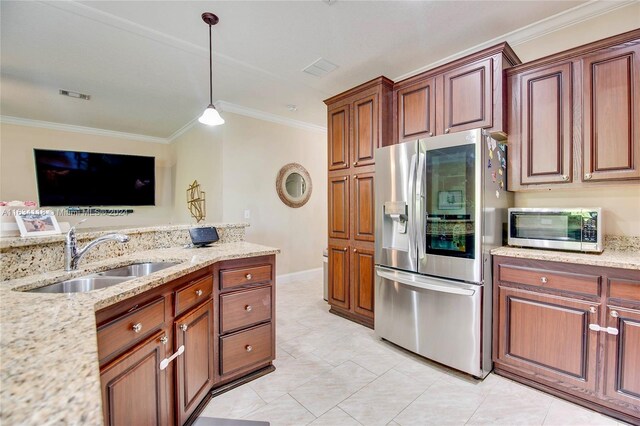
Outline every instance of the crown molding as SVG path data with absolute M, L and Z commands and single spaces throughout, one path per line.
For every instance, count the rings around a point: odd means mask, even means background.
M 0 118 L 0 123 L 24 126 L 29 127 L 63 131 L 98 136 L 117 138 L 145 142 L 166 144 L 170 143 L 170 139 L 130 133 L 94 128 L 81 126 L 58 123 L 7 116 L 2 115 Z
M 471 47 L 448 57 L 439 60 L 394 78 L 393 81 L 397 82 L 445 64 L 496 44 L 506 41 L 512 47 L 517 46 L 559 30 L 563 28 L 568 27 L 627 6 L 637 2 L 636 0 L 607 1 L 590 0 L 591 1 L 546 18 L 526 26 Z
M 271 122 L 318 133 L 327 133 L 327 128 L 325 127 L 273 114 L 250 108 L 224 101 L 219 101 L 215 103 L 216 108 L 223 112 L 229 112 L 265 121 Z

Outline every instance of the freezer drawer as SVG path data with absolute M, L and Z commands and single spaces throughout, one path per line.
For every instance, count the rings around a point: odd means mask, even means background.
M 489 371 L 482 371 L 481 354 L 482 299 L 483 286 L 468 284 L 399 271 L 377 266 L 376 271 L 375 306 L 375 331 L 376 335 L 420 355 L 477 377 L 484 377 Z

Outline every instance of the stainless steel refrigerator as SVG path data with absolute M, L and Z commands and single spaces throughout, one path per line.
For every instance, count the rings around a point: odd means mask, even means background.
M 502 245 L 503 231 L 507 221 L 507 210 L 511 205 L 511 194 L 506 191 L 506 147 L 490 137 L 479 129 L 379 148 L 375 153 L 376 198 L 376 235 L 375 332 L 378 336 L 425 357 L 480 378 L 485 377 L 492 369 L 491 353 L 492 275 L 490 249 Z

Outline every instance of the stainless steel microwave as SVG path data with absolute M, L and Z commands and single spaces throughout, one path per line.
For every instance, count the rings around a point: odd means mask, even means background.
M 588 252 L 603 252 L 603 229 L 601 208 L 510 208 L 508 212 L 508 245 L 516 246 Z

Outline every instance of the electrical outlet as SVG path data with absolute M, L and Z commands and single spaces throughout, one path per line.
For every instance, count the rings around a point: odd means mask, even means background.
M 250 219 L 250 211 L 249 209 L 245 209 L 244 212 L 244 219 Z

